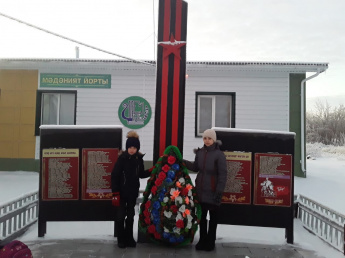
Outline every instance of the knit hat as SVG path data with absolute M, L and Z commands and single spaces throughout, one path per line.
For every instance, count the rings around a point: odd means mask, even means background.
M 208 137 L 210 138 L 215 142 L 217 141 L 216 132 L 212 129 L 208 129 L 206 130 L 205 130 L 203 134 L 203 139 L 204 137 Z
M 128 150 L 128 148 L 132 147 L 136 147 L 138 152 L 140 148 L 140 146 L 139 135 L 134 131 L 129 131 L 127 134 L 127 138 L 128 138 L 126 142 L 126 150 Z

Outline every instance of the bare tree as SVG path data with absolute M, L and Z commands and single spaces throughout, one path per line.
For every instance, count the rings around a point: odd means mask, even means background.
M 315 105 L 315 113 L 307 112 L 306 117 L 306 124 L 307 142 L 311 143 L 318 142 L 328 145 L 342 146 L 345 142 L 345 105 L 340 105 L 332 109 L 328 102 L 324 103 L 318 100 Z

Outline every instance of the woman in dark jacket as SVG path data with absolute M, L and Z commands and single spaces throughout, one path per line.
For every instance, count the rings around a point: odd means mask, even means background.
M 140 184 L 139 178 L 145 178 L 150 176 L 150 170 L 144 170 L 143 155 L 139 152 L 140 146 L 139 136 L 135 131 L 131 131 L 127 134 L 126 151 L 119 156 L 111 175 L 111 180 L 113 196 L 113 205 L 118 206 L 115 220 L 117 231 L 118 247 L 122 248 L 129 247 L 135 247 L 136 243 L 133 237 L 133 227 L 134 221 L 136 200 L 138 196 Z
M 210 251 L 214 250 L 215 244 L 218 215 L 218 212 L 227 178 L 227 173 L 226 160 L 224 154 L 219 148 L 219 144 L 216 138 L 215 130 L 209 129 L 203 133 L 204 146 L 196 151 L 195 161 L 193 162 L 185 161 L 187 168 L 192 171 L 198 172 L 195 183 L 197 194 L 202 210 L 202 215 L 200 223 L 200 239 L 196 246 L 196 250 L 201 250 Z M 208 224 L 208 231 L 207 228 L 207 221 L 206 217 L 208 212 L 210 213 L 210 220 Z

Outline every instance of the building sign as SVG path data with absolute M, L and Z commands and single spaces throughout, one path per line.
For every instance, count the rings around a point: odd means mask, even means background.
M 250 152 L 223 152 L 226 158 L 227 168 L 227 180 L 225 188 L 222 199 L 222 203 L 241 204 L 251 204 L 251 172 L 252 160 Z
M 42 200 L 79 200 L 79 149 L 42 149 Z
M 118 115 L 120 120 L 123 125 L 129 128 L 134 129 L 138 129 L 144 127 L 149 121 L 151 117 L 152 111 L 150 106 L 148 102 L 144 99 L 140 97 L 136 96 L 132 96 L 127 98 L 120 104 L 118 111 Z
M 292 155 L 276 154 L 257 153 L 255 156 L 255 181 L 254 200 L 254 204 L 261 205 L 284 206 L 291 207 L 291 202 L 292 170 Z
M 56 74 L 40 73 L 40 87 L 47 87 L 68 88 L 111 88 L 111 75 L 107 74 Z
M 90 148 L 88 149 L 83 149 L 82 152 L 83 161 L 82 162 L 82 199 L 87 200 L 99 200 L 110 199 L 112 198 L 111 179 L 111 173 L 114 166 L 117 160 L 118 156 L 118 149 L 112 148 Z

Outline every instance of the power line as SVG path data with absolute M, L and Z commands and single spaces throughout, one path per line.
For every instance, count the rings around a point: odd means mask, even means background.
M 155 65 L 151 63 L 138 60 L 134 59 L 118 54 L 92 46 L 82 42 L 72 39 L 67 37 L 50 31 L 39 27 L 34 25 L 15 18 L 0 12 L 0 15 L 7 18 L 18 22 L 31 27 L 47 33 L 61 38 L 84 46 L 98 51 L 102 52 L 119 57 L 138 63 L 140 63 L 148 65 L 155 66 Z

